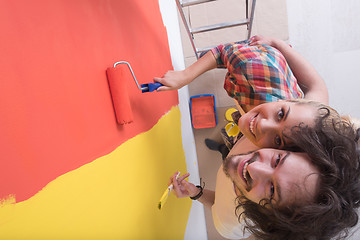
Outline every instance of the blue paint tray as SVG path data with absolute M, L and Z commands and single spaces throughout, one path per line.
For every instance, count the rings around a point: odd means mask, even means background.
M 200 95 L 192 96 L 190 99 L 190 109 L 192 124 L 193 128 L 198 129 L 215 127 L 217 124 L 217 118 L 216 109 L 215 98 L 213 94 L 203 94 L 205 95 Z

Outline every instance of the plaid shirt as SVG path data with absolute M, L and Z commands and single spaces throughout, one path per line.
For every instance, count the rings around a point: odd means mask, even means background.
M 275 48 L 265 45 L 250 46 L 247 41 L 243 41 L 219 46 L 211 50 L 217 62 L 218 67 L 228 69 L 225 79 L 224 87 L 229 96 L 237 100 L 241 107 L 252 105 L 258 105 L 262 103 L 277 101 L 280 99 L 303 98 L 304 94 L 298 85 L 296 79 L 286 61 L 284 56 Z

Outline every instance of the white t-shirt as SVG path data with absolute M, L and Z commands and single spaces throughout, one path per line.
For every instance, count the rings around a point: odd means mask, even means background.
M 244 225 L 238 221 L 238 219 L 235 213 L 236 203 L 235 201 L 236 197 L 234 190 L 232 181 L 224 174 L 222 164 L 218 171 L 217 176 L 215 195 L 215 201 L 212 207 L 212 214 L 213 220 L 215 227 L 220 234 L 224 237 L 230 239 L 239 239 L 250 236 L 243 231 Z
M 232 181 L 227 177 L 223 171 L 223 166 L 221 165 L 219 169 L 217 174 L 215 194 L 215 201 L 212 207 L 212 212 L 213 220 L 215 227 L 220 234 L 224 237 L 230 239 L 238 239 L 250 237 L 250 233 L 244 231 L 244 225 L 243 220 L 239 222 L 237 217 L 235 213 L 236 205 L 236 196 Z M 253 145 L 246 137 L 242 137 L 235 145 L 230 152 L 229 155 L 244 153 L 258 149 L 255 145 Z

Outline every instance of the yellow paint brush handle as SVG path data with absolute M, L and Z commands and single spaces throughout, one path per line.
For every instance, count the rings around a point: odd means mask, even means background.
M 163 202 L 165 198 L 169 195 L 170 191 L 170 190 L 168 187 L 164 192 L 159 202 Z
M 167 189 L 165 191 L 160 199 L 159 204 L 158 202 L 158 207 L 160 210 L 165 203 L 166 202 L 169 195 L 173 188 L 173 184 L 172 184 L 170 185 L 169 185 Z M 176 177 L 177 180 L 180 175 L 180 173 L 179 171 Z

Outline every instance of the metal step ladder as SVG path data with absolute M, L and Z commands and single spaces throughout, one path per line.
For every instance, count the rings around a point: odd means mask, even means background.
M 251 38 L 252 25 L 253 23 L 256 0 L 251 0 L 251 8 L 249 12 L 249 0 L 245 0 L 246 4 L 246 18 L 231 22 L 225 22 L 217 24 L 204 26 L 195 28 L 191 28 L 191 24 L 187 20 L 184 13 L 183 8 L 199 4 L 216 1 L 217 0 L 176 0 L 176 4 L 188 35 L 193 49 L 195 53 L 197 60 L 199 57 L 199 53 L 210 50 L 213 46 L 202 48 L 197 48 L 195 45 L 194 34 L 212 31 L 221 29 L 228 28 L 245 25 L 247 26 L 247 38 Z

